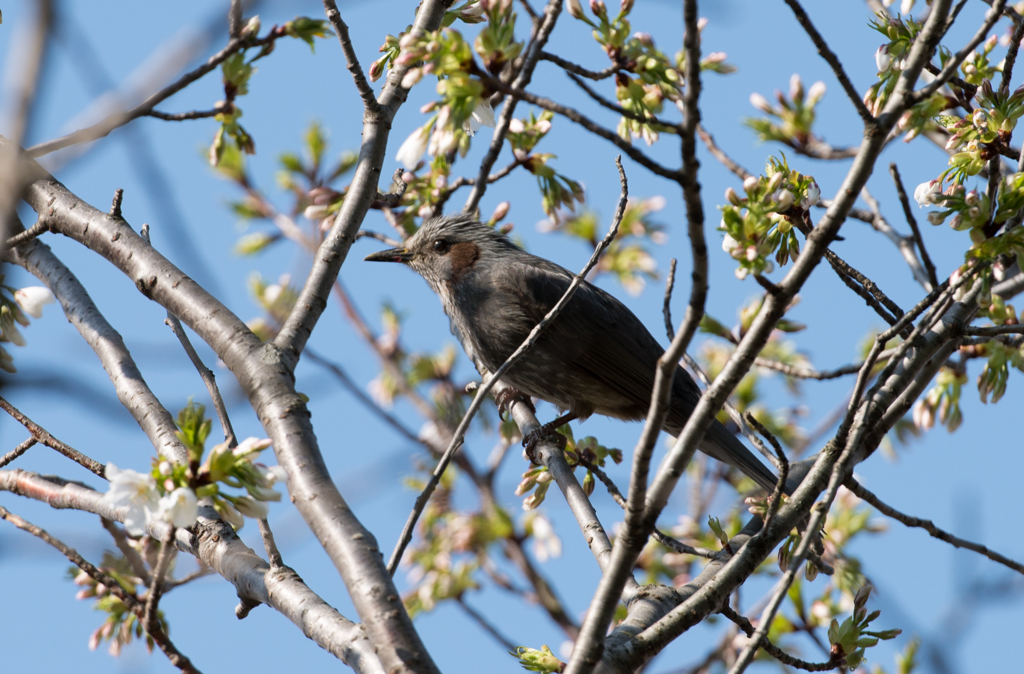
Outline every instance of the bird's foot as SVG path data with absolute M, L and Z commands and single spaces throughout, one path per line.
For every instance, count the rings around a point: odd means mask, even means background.
M 558 428 L 578 418 L 576 413 L 570 412 L 541 426 L 527 435 L 522 442 L 528 457 L 534 465 L 541 465 L 537 459 L 535 450 L 538 443 L 545 439 L 553 440 L 560 449 L 564 450 L 568 444 L 565 436 L 557 432 Z
M 565 436 L 557 432 L 557 428 L 565 423 L 560 419 L 556 419 L 541 426 L 525 436 L 522 441 L 527 456 L 534 465 L 542 465 L 536 454 L 536 446 L 541 442 L 545 440 L 552 440 L 560 449 L 564 450 L 567 445 L 567 440 Z
M 512 387 L 507 387 L 494 394 L 494 398 L 497 405 L 500 417 L 504 419 L 505 412 L 511 414 L 511 407 L 516 402 L 521 402 L 527 406 L 532 413 L 536 414 L 536 409 L 529 397 Z

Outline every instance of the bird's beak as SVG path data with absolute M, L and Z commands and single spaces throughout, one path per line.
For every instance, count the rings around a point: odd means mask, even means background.
M 379 261 L 407 263 L 412 259 L 413 253 L 404 248 L 394 248 L 373 253 L 364 258 L 367 261 Z

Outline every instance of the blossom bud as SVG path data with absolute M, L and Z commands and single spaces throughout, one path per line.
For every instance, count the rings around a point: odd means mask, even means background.
M 503 201 L 496 207 L 490 219 L 493 222 L 498 222 L 505 218 L 510 208 L 510 201 Z
M 826 86 L 824 82 L 818 81 L 813 84 L 808 91 L 807 100 L 808 105 L 813 105 L 822 99 L 826 92 Z
M 988 120 L 988 116 L 984 110 L 980 109 L 976 109 L 973 113 L 972 117 L 972 121 L 975 126 L 980 127 L 985 126 Z
M 767 191 L 770 193 L 775 192 L 781 185 L 784 179 L 784 175 L 780 172 L 776 172 L 769 178 L 767 186 Z
M 876 65 L 878 72 L 884 72 L 888 70 L 891 64 L 891 58 L 888 45 L 881 45 L 876 51 L 875 57 Z
M 567 0 L 567 5 L 569 14 L 574 18 L 581 21 L 584 17 L 582 8 L 581 4 L 579 0 Z
M 760 181 L 756 176 L 748 176 L 743 182 L 743 188 L 748 194 L 754 190 L 758 188 Z
M 605 18 L 607 15 L 607 11 L 605 3 L 601 0 L 590 0 L 590 8 L 593 13 L 600 18 Z
M 794 73 L 791 77 L 790 82 L 790 99 L 795 102 L 801 102 L 804 97 L 804 89 L 799 74 Z
M 750 102 L 752 106 L 761 111 L 767 113 L 772 113 L 772 109 L 770 104 L 764 96 L 755 92 L 750 95 Z
M 773 200 L 777 203 L 777 207 L 779 211 L 786 211 L 794 202 L 795 198 L 792 192 L 787 189 L 783 189 L 776 192 L 773 196 Z
M 634 4 L 634 0 L 621 0 L 621 12 L 623 15 L 628 14 L 631 10 Z

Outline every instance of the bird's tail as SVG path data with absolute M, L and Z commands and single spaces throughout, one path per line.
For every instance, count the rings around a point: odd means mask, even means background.
M 714 458 L 738 469 L 770 493 L 774 490 L 778 479 L 776 475 L 761 463 L 745 445 L 721 423 L 715 420 L 707 431 L 703 440 L 700 445 L 700 449 Z M 789 496 L 797 485 L 789 483 L 784 488 L 784 492 Z

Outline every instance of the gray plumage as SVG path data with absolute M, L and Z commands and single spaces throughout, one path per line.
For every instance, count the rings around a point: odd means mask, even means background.
M 494 373 L 564 294 L 575 275 L 555 263 L 525 252 L 493 228 L 463 214 L 429 219 L 403 248 L 371 254 L 366 260 L 403 262 L 420 274 L 440 297 L 452 329 L 469 356 Z M 613 296 L 585 281 L 556 319 L 541 335 L 536 343 L 502 379 L 526 395 L 544 400 L 583 419 L 595 413 L 630 421 L 645 419 L 649 407 L 657 363 L 664 349 L 630 310 Z M 777 478 L 722 424 L 715 419 L 698 448 L 711 456 L 736 467 L 771 492 Z M 674 377 L 670 408 L 663 430 L 678 436 L 701 396 L 695 381 L 680 367 Z

